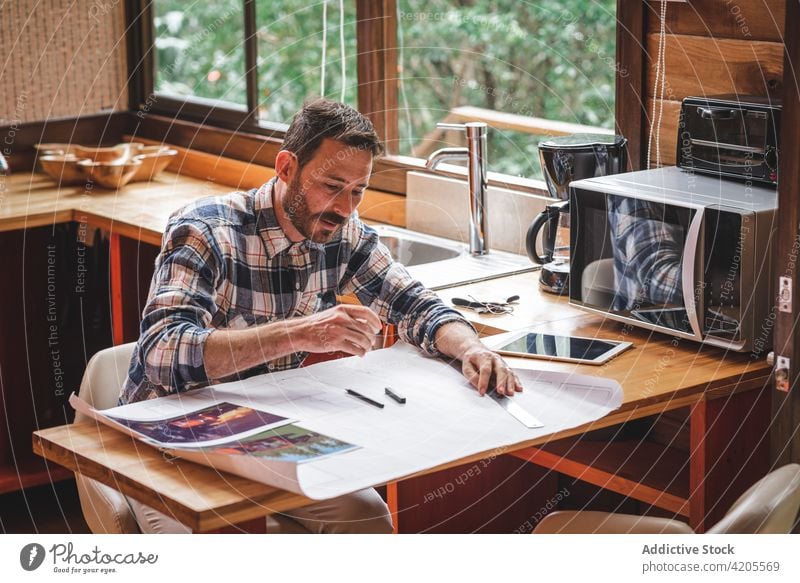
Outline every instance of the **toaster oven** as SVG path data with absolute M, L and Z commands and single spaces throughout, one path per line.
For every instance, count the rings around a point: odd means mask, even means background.
M 722 95 L 713 97 L 686 97 L 682 103 L 679 122 L 677 154 L 678 167 L 696 172 L 760 183 L 778 184 L 778 147 L 781 107 L 778 101 L 763 97 L 750 96 Z

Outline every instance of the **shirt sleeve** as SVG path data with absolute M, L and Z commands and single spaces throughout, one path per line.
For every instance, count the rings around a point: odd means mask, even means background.
M 362 305 L 370 307 L 383 321 L 397 326 L 400 338 L 421 348 L 430 356 L 442 356 L 435 344 L 436 333 L 441 326 L 450 322 L 460 322 L 475 330 L 459 312 L 446 306 L 438 296 L 412 277 L 405 267 L 393 260 L 388 250 L 379 240 L 377 232 L 357 219 L 353 219 L 356 232 L 354 250 L 349 260 L 339 293 L 344 295 L 354 293 Z
M 198 221 L 180 220 L 167 231 L 155 269 L 147 304 L 144 309 L 138 348 L 145 375 L 150 382 L 160 386 L 169 394 L 209 383 L 202 358 L 205 342 L 212 330 L 209 325 L 216 310 L 216 283 L 220 280 L 222 263 L 218 246 L 212 244 L 213 237 L 208 226 Z
M 623 199 L 615 204 L 609 216 L 614 243 L 613 247 L 617 281 L 622 282 L 626 296 L 625 306 L 616 306 L 625 310 L 640 304 L 663 304 L 678 303 L 682 301 L 682 282 L 680 268 L 682 256 L 682 235 L 679 229 L 659 216 L 651 203 L 633 199 Z

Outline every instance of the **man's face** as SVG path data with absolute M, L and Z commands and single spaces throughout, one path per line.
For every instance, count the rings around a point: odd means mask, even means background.
M 362 150 L 331 139 L 325 139 L 311 160 L 298 172 L 287 186 L 286 195 L 282 201 L 283 210 L 295 228 L 306 238 L 317 243 L 324 243 L 330 240 L 338 229 L 345 223 L 361 201 L 372 169 L 372 154 L 367 150 Z

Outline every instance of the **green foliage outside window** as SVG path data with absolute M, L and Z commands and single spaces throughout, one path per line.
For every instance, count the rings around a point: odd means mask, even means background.
M 241 0 L 215 0 L 211 2 L 195 0 L 188 2 L 181 0 L 158 0 L 153 3 L 154 18 L 155 68 L 155 90 L 161 93 L 217 99 L 241 105 L 246 105 L 243 4 Z
M 423 138 L 455 107 L 468 105 L 507 113 L 613 129 L 615 77 L 615 0 L 568 0 L 527 2 L 516 0 L 398 0 L 398 10 L 401 78 L 400 153 L 428 153 L 418 151 Z M 543 137 L 515 131 L 492 129 L 488 151 L 490 169 L 515 175 L 540 176 L 537 145 Z
M 615 77 L 615 0 L 560 0 L 556 2 L 509 0 L 398 0 L 399 82 L 399 154 L 427 153 L 419 149 L 446 145 L 432 130 L 453 108 L 467 105 L 515 114 L 613 129 Z M 156 91 L 218 99 L 244 105 L 246 101 L 242 0 L 193 1 L 161 0 L 155 1 Z M 320 95 L 323 2 L 297 0 L 257 1 L 259 111 L 261 118 L 286 124 L 305 99 Z M 489 160 L 491 170 L 526 176 L 539 176 L 537 145 L 542 136 L 494 128 L 490 133 Z M 339 1 L 327 1 L 327 56 L 325 96 L 340 99 Z M 357 105 L 355 1 L 346 0 L 344 20 L 346 71 L 345 102 Z
M 316 1 L 286 0 L 273 0 L 257 3 L 260 113 L 262 118 L 272 121 L 288 123 L 304 100 L 321 96 L 321 55 L 323 36 L 323 3 Z M 327 8 L 327 26 L 325 80 L 325 97 L 338 100 L 342 99 L 339 1 L 329 1 Z M 346 0 L 344 17 L 345 63 L 345 85 L 344 102 L 357 107 L 357 62 L 355 1 Z

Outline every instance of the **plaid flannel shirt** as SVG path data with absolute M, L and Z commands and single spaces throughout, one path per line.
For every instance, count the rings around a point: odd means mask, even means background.
M 398 326 L 399 337 L 433 356 L 439 356 L 433 340 L 440 326 L 453 320 L 468 324 L 459 313 L 448 307 L 433 293 L 411 277 L 403 266 L 393 261 L 386 247 L 380 243 L 376 232 L 353 215 L 329 242 L 321 245 L 308 240 L 292 244 L 278 224 L 271 199 L 275 178 L 258 189 L 199 200 L 171 215 L 156 264 L 138 340 L 120 399 L 121 404 L 153 398 L 210 384 L 300 366 L 308 353 L 296 352 L 223 379 L 208 379 L 202 358 L 205 341 L 215 328 L 237 329 L 304 316 L 335 305 L 335 295 L 354 294 L 362 304 L 371 308 L 383 321 Z
M 683 234 L 680 228 L 664 219 L 657 209 L 663 213 L 663 206 L 631 197 L 608 196 L 609 219 L 614 257 L 614 269 L 617 288 L 614 303 L 614 310 L 630 310 L 655 305 L 663 306 L 673 304 L 683 305 L 681 267 L 683 248 Z

